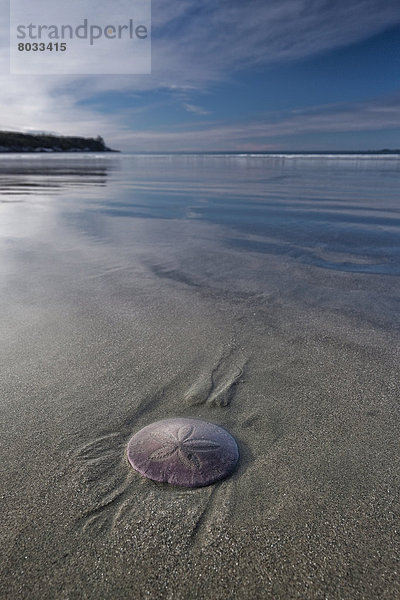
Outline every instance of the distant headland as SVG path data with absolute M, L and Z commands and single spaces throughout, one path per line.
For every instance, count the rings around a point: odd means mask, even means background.
M 61 152 L 119 152 L 118 150 L 114 150 L 106 146 L 104 139 L 100 135 L 96 138 L 90 138 L 66 136 L 59 136 L 48 134 L 32 134 L 4 131 L 0 131 L 0 153 L 27 153 L 31 152 L 38 153 Z

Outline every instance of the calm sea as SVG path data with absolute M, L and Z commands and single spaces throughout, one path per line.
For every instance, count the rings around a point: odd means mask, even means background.
M 370 312 L 385 315 L 386 323 L 397 321 L 400 257 L 400 157 L 379 155 L 151 155 L 4 155 L 0 157 L 0 264 L 4 303 L 28 294 L 27 283 L 37 299 L 49 291 L 55 280 L 67 294 L 76 275 L 89 278 L 113 277 L 115 285 L 143 285 L 152 278 L 233 298 L 265 298 L 272 294 L 284 301 L 330 305 L 336 301 L 338 310 L 354 310 L 360 304 L 364 316 Z M 373 300 L 368 305 L 368 289 Z

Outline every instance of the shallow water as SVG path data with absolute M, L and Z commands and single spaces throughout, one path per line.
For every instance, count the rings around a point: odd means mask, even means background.
M 393 156 L 269 156 L 5 155 L 0 157 L 0 267 L 2 456 L 4 517 L 0 525 L 5 546 L 1 567 L 0 591 L 6 598 L 153 598 L 190 599 L 397 598 L 400 591 L 395 571 L 400 555 L 395 525 L 400 517 L 398 453 L 399 404 L 398 397 L 400 266 L 400 158 Z M 145 481 L 128 466 L 124 452 L 131 435 L 152 421 L 175 416 L 200 418 L 225 426 L 239 442 L 240 462 L 231 478 L 210 487 L 189 491 Z
M 220 226 L 216 242 L 242 250 L 281 257 L 328 269 L 395 275 L 399 274 L 400 209 L 399 204 L 400 156 L 261 156 L 198 155 L 184 156 L 93 156 L 59 155 L 26 157 L 7 155 L 0 159 L 0 190 L 2 203 L 23 203 L 37 214 L 45 207 L 58 216 L 59 223 L 66 228 L 72 222 L 77 232 L 93 234 L 101 244 L 100 221 L 104 230 L 112 218 L 169 220 L 180 221 L 186 225 L 197 222 Z M 18 218 L 21 207 L 8 207 L 6 218 Z M 156 246 L 164 240 L 149 234 L 147 243 Z M 3 223 L 2 236 L 17 234 L 15 225 L 9 232 Z M 182 241 L 179 235 L 173 242 L 177 247 Z
M 1 157 L 0 167 L 2 270 L 9 271 L 17 259 L 16 277 L 22 280 L 23 269 L 38 266 L 33 255 L 38 252 L 42 271 L 48 261 L 63 259 L 56 269 L 60 286 L 71 287 L 69 268 L 78 261 L 82 276 L 98 277 L 114 275 L 122 283 L 133 277 L 169 279 L 210 292 L 235 296 L 276 294 L 299 304 L 312 302 L 322 307 L 336 301 L 344 310 L 355 309 L 349 287 L 359 294 L 358 309 L 362 318 L 378 317 L 391 325 L 392 319 L 397 323 L 397 298 L 391 293 L 377 302 L 373 292 L 383 286 L 397 290 L 397 277 L 400 273 L 400 158 L 396 156 L 264 156 L 260 155 L 122 156 L 61 155 L 24 157 L 10 155 Z M 318 284 L 325 270 L 355 275 L 337 285 Z M 384 282 L 378 276 L 394 276 L 393 283 Z M 371 296 L 362 295 L 360 289 L 370 287 Z M 46 252 L 37 249 L 46 241 Z M 41 280 L 41 289 L 44 294 L 46 284 Z M 303 286 L 301 281 L 313 277 Z

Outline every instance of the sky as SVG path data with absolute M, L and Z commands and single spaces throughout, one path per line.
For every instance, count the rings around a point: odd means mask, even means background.
M 0 0 L 0 130 L 43 131 L 66 135 L 103 136 L 108 144 L 124 151 L 330 151 L 349 151 L 400 148 L 400 1 L 391 0 L 152 0 L 152 73 L 148 75 L 62 75 L 9 75 L 9 3 Z

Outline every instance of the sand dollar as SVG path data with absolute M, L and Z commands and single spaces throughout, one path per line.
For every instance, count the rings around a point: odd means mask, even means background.
M 219 426 L 202 420 L 190 418 L 173 418 L 155 422 L 143 428 L 130 439 L 127 449 L 127 458 L 134 469 L 151 480 L 187 487 L 198 487 L 208 485 L 226 477 L 235 469 L 239 456 L 237 443 L 227 430 Z

